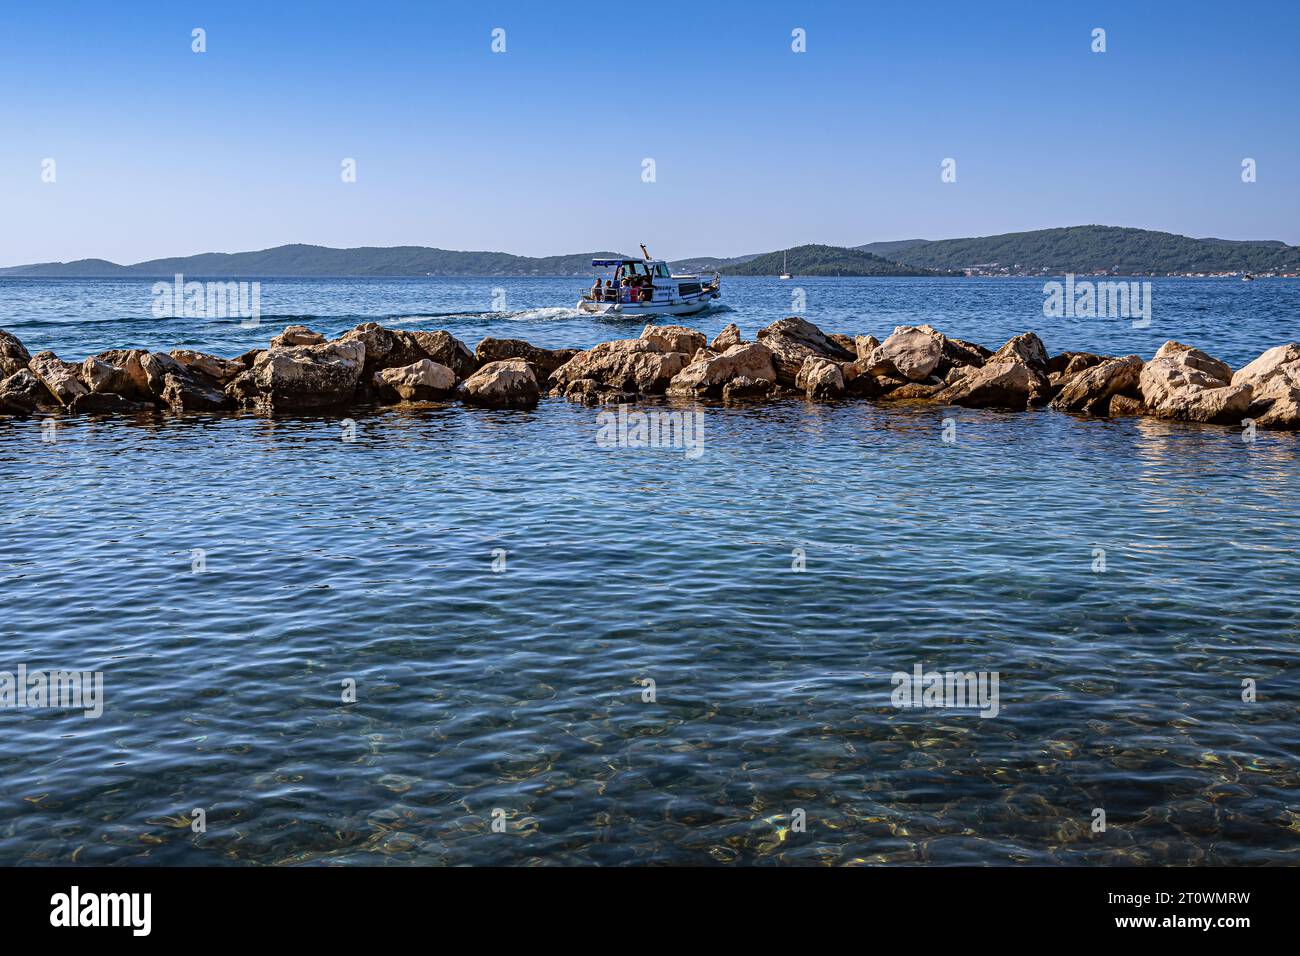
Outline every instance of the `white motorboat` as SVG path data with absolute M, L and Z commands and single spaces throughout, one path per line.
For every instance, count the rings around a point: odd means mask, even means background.
M 578 311 L 589 314 L 638 316 L 659 315 L 686 316 L 701 312 L 720 296 L 720 277 L 716 271 L 710 279 L 691 274 L 673 274 L 667 261 L 652 259 L 642 244 L 643 259 L 624 258 L 592 259 L 593 267 L 604 272 L 576 305 Z

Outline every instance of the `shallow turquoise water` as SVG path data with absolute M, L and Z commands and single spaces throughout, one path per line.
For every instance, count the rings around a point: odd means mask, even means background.
M 364 862 L 483 863 L 935 862 L 940 863 L 1295 862 L 1300 833 L 1296 664 L 1300 449 L 1297 437 L 1145 421 L 787 401 L 757 408 L 704 407 L 704 454 L 598 447 L 598 410 L 549 400 L 530 413 L 433 408 L 354 411 L 356 441 L 342 442 L 339 418 L 161 417 L 137 421 L 62 419 L 50 443 L 37 420 L 0 421 L 0 666 L 104 671 L 106 706 L 98 721 L 60 711 L 0 711 L 0 861 L 222 863 Z M 824 281 L 828 330 L 872 333 L 915 317 L 994 347 L 1015 331 L 1042 329 L 1050 347 L 1152 351 L 1124 321 L 1047 324 L 1020 309 L 1042 286 L 1001 280 L 918 290 L 915 281 Z M 450 328 L 471 345 L 485 333 L 574 345 L 631 333 L 539 313 L 573 280 L 418 280 L 412 283 L 298 283 L 294 314 L 333 314 L 322 329 L 412 308 L 455 313 L 462 288 L 506 286 L 522 311 L 513 318 L 470 315 L 411 325 Z M 69 358 L 115 344 L 198 345 L 234 355 L 276 329 L 218 348 L 231 331 L 188 320 L 135 320 L 100 283 L 22 292 L 0 281 L 0 326 Z M 1230 284 L 1173 284 L 1156 299 L 1155 324 L 1236 364 L 1295 334 L 1296 286 L 1260 283 L 1254 301 Z M 892 707 L 891 672 L 926 669 L 999 671 L 999 716 Z M 759 279 L 698 327 L 738 322 L 748 336 L 774 316 L 764 303 L 787 290 Z M 327 313 L 336 286 L 347 286 L 348 307 Z M 191 809 L 207 811 L 207 833 L 188 829 Z M 84 320 L 49 314 L 60 295 Z M 807 833 L 787 830 L 795 808 L 806 810 Z M 1244 678 L 1258 682 L 1259 700 L 1241 702 Z M 1096 807 L 1107 812 L 1106 833 L 1088 830 Z M 345 679 L 356 680 L 358 702 L 340 703 Z M 942 442 L 943 418 L 956 420 L 956 443 Z M 192 549 L 205 550 L 207 571 L 192 572 Z M 642 701 L 644 679 L 654 679 L 657 701 Z M 879 311 L 851 316 L 869 298 Z

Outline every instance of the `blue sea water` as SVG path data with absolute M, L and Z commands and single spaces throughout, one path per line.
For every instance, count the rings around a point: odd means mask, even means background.
M 1298 854 L 1300 441 L 1294 435 L 1140 420 L 786 400 L 753 407 L 703 406 L 704 453 L 599 446 L 597 409 L 547 399 L 533 412 L 472 410 L 454 404 L 349 411 L 357 438 L 343 442 L 340 415 L 264 418 L 250 415 L 108 418 L 0 419 L 0 668 L 102 670 L 105 712 L 98 720 L 61 710 L 0 710 L 0 863 L 899 864 L 1297 863 Z M 294 321 L 334 334 L 361 321 L 450 330 L 471 347 L 486 334 L 572 347 L 638 334 L 641 323 L 593 320 L 572 313 L 581 279 L 262 280 L 262 324 L 152 317 L 151 280 L 0 280 L 0 327 L 71 360 L 110 347 L 193 348 L 238 355 Z M 802 313 L 828 331 L 886 336 L 895 324 L 923 322 L 992 347 L 1028 329 L 1050 347 L 1148 356 L 1167 338 L 1195 344 L 1236 366 L 1300 333 L 1300 283 L 1155 279 L 1150 328 L 1119 319 L 1046 319 L 1038 280 L 724 280 L 725 305 L 688 323 L 711 334 L 735 321 L 748 338 L 806 294 Z M 892 673 L 923 669 L 998 672 L 999 715 L 894 707 Z M 955 420 L 955 443 L 942 441 L 944 417 Z M 205 810 L 206 832 L 192 830 L 193 809 Z

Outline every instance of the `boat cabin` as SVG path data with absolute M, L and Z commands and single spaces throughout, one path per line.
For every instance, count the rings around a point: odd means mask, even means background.
M 680 284 L 673 276 L 667 262 L 662 260 L 622 258 L 618 259 L 593 259 L 592 267 L 603 270 L 603 275 L 598 276 L 599 290 L 594 283 L 589 296 L 591 301 L 635 304 L 656 301 L 670 302 L 689 294 L 700 292 L 700 283 L 696 279 L 693 289 L 688 292 L 680 288 Z

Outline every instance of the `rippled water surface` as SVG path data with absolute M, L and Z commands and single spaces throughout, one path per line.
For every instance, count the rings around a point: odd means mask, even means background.
M 0 421 L 0 668 L 102 670 L 106 709 L 98 721 L 60 710 L 0 710 L 0 862 L 113 863 L 1294 863 L 1300 838 L 1296 641 L 1300 628 L 1300 443 L 1295 436 L 1135 420 L 788 401 L 753 407 L 702 406 L 705 453 L 598 447 L 596 410 L 549 399 L 533 412 L 480 411 L 453 405 L 352 410 L 357 440 L 342 442 L 339 416 L 266 419 L 248 415 L 59 420 L 52 435 L 39 419 Z M 809 280 L 807 314 L 829 331 L 887 334 L 895 323 L 921 321 L 992 346 L 1025 329 L 1039 330 L 1049 347 L 1149 354 L 1167 337 L 1198 344 L 1236 365 L 1300 332 L 1297 284 L 1156 281 L 1152 328 L 1117 320 L 1044 320 L 1040 281 Z M 333 332 L 366 319 L 451 330 L 471 346 L 487 333 L 578 346 L 639 331 L 572 317 L 577 280 L 266 281 L 262 309 Z M 290 319 L 265 319 L 263 327 L 149 316 L 149 282 L 0 280 L 0 326 L 70 359 L 111 346 L 199 347 L 230 356 L 262 342 Z M 920 664 L 928 670 L 998 671 L 1000 714 L 894 708 L 890 675 Z M 691 322 L 709 333 L 734 320 L 747 335 L 789 310 L 789 283 L 728 282 L 728 307 Z M 498 287 L 514 311 L 486 311 Z M 190 830 L 192 809 L 206 810 L 207 832 Z M 956 443 L 941 441 L 944 417 L 956 419 Z M 794 809 L 807 812 L 807 833 L 789 829 Z M 1106 832 L 1091 832 L 1094 808 L 1105 809 Z M 343 682 L 356 681 L 357 702 L 342 703 Z M 1242 702 L 1243 680 L 1255 681 L 1258 700 Z

